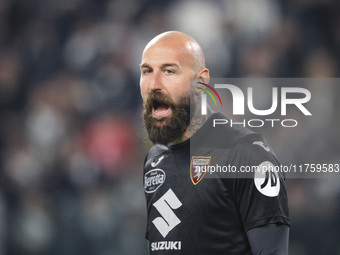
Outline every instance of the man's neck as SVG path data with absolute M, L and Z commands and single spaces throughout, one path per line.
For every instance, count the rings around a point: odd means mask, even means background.
M 213 113 L 211 112 L 209 110 L 207 115 L 197 115 L 191 120 L 190 124 L 187 128 L 186 130 L 181 137 L 177 139 L 173 142 L 171 144 L 173 145 L 181 143 L 185 141 L 191 137 L 197 130 L 201 128 L 201 127 L 207 120 L 211 115 Z

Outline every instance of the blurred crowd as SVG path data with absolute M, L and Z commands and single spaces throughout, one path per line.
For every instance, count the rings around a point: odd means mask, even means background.
M 146 243 L 144 239 L 146 220 L 142 178 L 142 167 L 145 154 L 150 146 L 145 135 L 141 118 L 142 104 L 139 89 L 139 67 L 142 51 L 147 42 L 156 35 L 167 30 L 179 30 L 190 34 L 202 45 L 212 77 L 270 77 L 337 78 L 340 70 L 340 3 L 336 0 L 144 0 L 0 0 L 0 254 L 11 255 L 94 255 L 146 255 Z M 292 255 L 340 254 L 339 236 L 340 186 L 337 179 L 289 179 L 287 182 L 292 220 L 290 250 Z M 340 87 L 318 88 L 318 102 L 312 107 L 322 112 L 309 123 L 310 129 L 294 129 L 287 133 L 278 128 L 265 134 L 282 162 L 304 163 L 316 158 L 321 162 L 340 162 L 339 122 L 338 118 Z

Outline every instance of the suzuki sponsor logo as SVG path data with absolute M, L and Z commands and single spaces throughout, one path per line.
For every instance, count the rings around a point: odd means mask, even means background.
M 152 242 L 151 245 L 151 251 L 166 250 L 181 250 L 181 241 L 161 241 L 159 242 Z
M 153 204 L 153 206 L 157 209 L 161 216 L 156 218 L 152 221 L 155 226 L 163 237 L 164 239 L 168 234 L 168 233 L 178 225 L 182 222 L 181 221 L 176 215 L 174 211 L 182 206 L 182 204 L 175 194 L 172 190 L 171 187 L 164 195 Z

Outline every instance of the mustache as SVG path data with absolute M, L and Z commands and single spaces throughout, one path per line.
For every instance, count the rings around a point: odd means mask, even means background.
M 147 112 L 151 112 L 152 110 L 152 108 L 157 108 L 157 106 L 164 105 L 165 105 L 175 109 L 176 105 L 170 97 L 165 94 L 158 91 L 151 91 L 148 95 L 148 96 L 144 103 L 144 108 Z

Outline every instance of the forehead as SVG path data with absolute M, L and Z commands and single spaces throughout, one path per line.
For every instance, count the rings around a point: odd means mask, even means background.
M 185 44 L 176 43 L 172 42 L 167 43 L 166 41 L 162 43 L 157 43 L 147 46 L 144 51 L 142 57 L 142 64 L 147 64 L 151 66 L 155 66 L 160 65 L 166 63 L 175 63 L 182 67 L 192 67 L 193 61 L 193 57 L 188 48 Z

